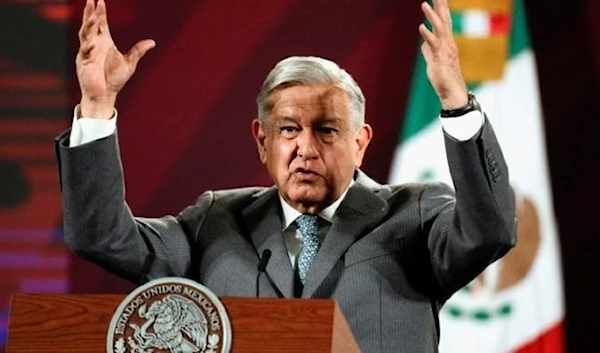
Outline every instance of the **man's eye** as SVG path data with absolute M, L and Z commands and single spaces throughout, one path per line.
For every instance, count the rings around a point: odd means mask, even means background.
M 321 133 L 328 135 L 334 134 L 337 130 L 333 128 L 323 127 L 324 128 L 320 128 Z
M 285 126 L 280 128 L 280 131 L 284 132 L 291 133 L 296 131 L 296 128 L 291 126 Z
M 283 126 L 281 127 L 280 128 L 280 133 L 282 137 L 287 138 L 294 138 L 299 134 L 300 128 L 295 126 Z

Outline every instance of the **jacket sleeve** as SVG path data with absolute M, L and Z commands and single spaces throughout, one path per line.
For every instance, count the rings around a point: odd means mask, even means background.
M 428 245 L 433 272 L 446 298 L 471 281 L 490 264 L 504 255 L 516 244 L 516 219 L 514 195 L 510 187 L 508 169 L 498 142 L 487 118 L 480 133 L 469 140 L 460 142 L 445 134 L 446 153 L 455 190 L 455 198 L 450 187 L 439 185 L 424 190 L 419 201 L 422 230 L 428 234 Z
M 169 216 L 154 219 L 134 217 L 125 200 L 125 192 L 123 174 L 116 133 L 102 139 L 75 147 L 69 148 L 70 129 L 56 137 L 55 143 L 61 182 L 65 240 L 70 249 L 82 258 L 92 262 L 117 275 L 136 283 L 142 283 L 150 279 L 167 276 L 186 276 L 191 270 L 191 248 L 196 240 L 186 235 L 177 217 Z M 210 199 L 201 199 L 196 207 L 200 210 L 207 210 L 210 206 Z M 206 212 L 197 212 L 200 216 Z

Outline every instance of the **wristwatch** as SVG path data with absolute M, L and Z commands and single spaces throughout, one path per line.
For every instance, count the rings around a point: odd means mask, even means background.
M 472 92 L 468 92 L 468 103 L 456 109 L 448 110 L 442 109 L 440 112 L 440 116 L 443 118 L 451 118 L 460 117 L 464 115 L 473 111 L 481 111 L 481 107 L 479 103 Z

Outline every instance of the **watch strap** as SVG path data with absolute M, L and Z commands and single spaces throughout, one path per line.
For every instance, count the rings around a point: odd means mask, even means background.
M 468 103 L 456 109 L 449 110 L 443 109 L 440 112 L 440 116 L 443 118 L 453 118 L 462 116 L 473 111 L 482 111 L 479 103 L 472 92 L 468 92 Z

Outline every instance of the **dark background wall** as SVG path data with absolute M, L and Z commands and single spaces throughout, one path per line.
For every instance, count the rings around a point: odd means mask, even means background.
M 594 303 L 594 284 L 587 278 L 598 269 L 595 250 L 600 244 L 600 233 L 597 229 L 599 207 L 595 198 L 600 192 L 600 150 L 597 144 L 600 125 L 600 83 L 599 79 L 600 59 L 600 28 L 598 21 L 600 14 L 600 3 L 596 1 L 575 1 L 571 2 L 549 1 L 528 1 L 528 6 L 533 45 L 536 50 L 546 128 L 546 135 L 556 215 L 558 221 L 562 255 L 566 305 L 567 348 L 569 352 L 591 352 L 596 350 L 594 333 L 599 327 L 596 321 L 600 311 Z
M 259 0 L 251 2 L 213 0 L 193 1 L 172 1 L 108 0 L 109 20 L 117 45 L 123 50 L 142 38 L 154 38 L 159 45 L 139 64 L 138 71 L 119 98 L 119 133 L 127 183 L 127 199 L 137 215 L 154 216 L 177 213 L 205 190 L 257 184 L 270 185 L 269 178 L 258 161 L 250 132 L 250 122 L 256 114 L 254 98 L 267 72 L 279 59 L 291 55 L 319 55 L 335 60 L 352 73 L 367 95 L 367 119 L 375 129 L 375 138 L 369 149 L 364 170 L 380 182 L 385 182 L 401 125 L 418 42 L 417 27 L 421 20 L 418 1 L 371 0 L 289 1 Z M 10 194 L 12 202 L 0 205 L 0 243 L 3 256 L 21 264 L 25 259 L 14 255 L 35 246 L 38 263 L 56 263 L 57 270 L 49 275 L 55 282 L 31 282 L 32 288 L 81 292 L 125 292 L 133 286 L 75 258 L 60 246 L 58 186 L 53 168 L 51 138 L 69 124 L 72 106 L 78 101 L 78 88 L 72 72 L 83 0 L 75 3 L 49 2 L 45 4 L 10 2 L 0 4 L 0 74 L 0 148 L 1 176 L 12 175 L 1 187 L 6 200 Z M 593 198 L 600 193 L 600 167 L 596 148 L 599 112 L 600 1 L 527 1 L 526 5 L 538 66 L 554 200 L 561 244 L 566 299 L 568 352 L 589 352 L 595 347 L 594 335 L 600 310 L 594 304 L 595 252 L 600 243 L 595 224 L 597 209 Z M 35 267 L 21 273 L 0 260 L 0 270 L 18 279 L 38 273 Z M 2 282 L 0 294 L 23 290 L 28 286 L 11 286 Z M 33 239 L 27 245 L 15 245 L 14 237 L 26 238 L 25 233 Z M 7 79 L 9 73 L 27 73 L 25 81 Z M 22 183 L 21 194 L 15 193 L 17 183 Z M 39 233 L 26 233 L 35 228 Z

